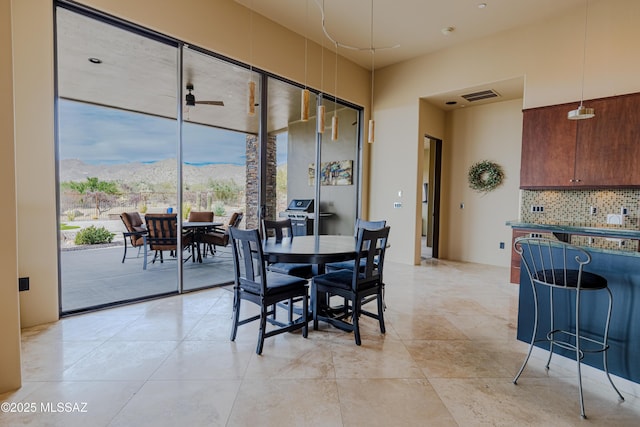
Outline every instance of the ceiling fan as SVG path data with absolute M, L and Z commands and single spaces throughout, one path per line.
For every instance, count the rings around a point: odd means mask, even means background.
M 197 104 L 211 105 L 220 106 L 224 106 L 224 101 L 203 100 L 205 101 L 196 101 L 195 96 L 191 93 L 194 89 L 194 84 L 189 83 L 185 86 L 188 92 L 185 97 L 186 105 L 189 106 L 194 106 Z

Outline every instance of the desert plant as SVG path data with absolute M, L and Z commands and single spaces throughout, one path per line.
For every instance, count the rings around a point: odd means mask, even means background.
M 114 202 L 115 196 L 121 194 L 115 182 L 106 181 L 102 181 L 95 177 L 88 177 L 86 181 L 82 182 L 75 182 L 73 181 L 61 184 L 61 188 L 74 191 L 92 201 L 95 208 L 95 212 L 92 218 L 98 219 L 101 212 L 110 208 L 112 203 Z
M 192 208 L 191 204 L 187 202 L 188 203 L 183 203 L 182 208 L 183 215 L 183 219 L 187 219 Z
M 213 212 L 214 212 L 214 215 L 220 217 L 225 215 L 226 213 L 225 207 L 223 203 L 221 202 L 217 202 L 215 205 Z
M 92 225 L 80 231 L 76 234 L 74 242 L 78 245 L 93 244 L 108 243 L 112 242 L 113 238 L 115 234 L 109 231 L 104 227 L 96 227 Z
M 238 195 L 242 192 L 243 188 L 232 179 L 230 180 L 210 180 L 209 184 L 213 191 L 216 200 L 228 203 L 232 203 L 238 200 Z

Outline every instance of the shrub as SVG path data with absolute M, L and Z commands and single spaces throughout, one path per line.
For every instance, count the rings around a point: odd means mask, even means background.
M 77 233 L 74 241 L 76 245 L 90 244 L 111 243 L 115 234 L 110 232 L 104 227 L 100 227 L 98 228 L 92 225 L 82 230 Z
M 221 202 L 217 202 L 214 208 L 214 212 L 215 216 L 221 217 L 225 215 L 226 213 L 224 204 Z

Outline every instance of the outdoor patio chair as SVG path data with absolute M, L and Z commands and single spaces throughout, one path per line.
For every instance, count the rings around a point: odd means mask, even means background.
M 230 241 L 229 228 L 232 227 L 238 227 L 242 220 L 244 214 L 241 212 L 234 212 L 230 218 L 228 224 L 221 228 L 217 228 L 201 236 L 203 241 L 211 250 L 212 256 L 215 252 L 216 246 L 224 247 L 228 246 Z M 205 248 L 205 256 L 206 254 L 206 246 Z
M 198 212 L 194 211 L 190 211 L 188 217 L 187 221 L 190 222 L 213 222 L 214 218 L 214 214 L 213 212 L 203 211 Z
M 138 258 L 140 255 L 140 250 L 144 248 L 144 263 L 146 268 L 147 250 L 147 241 L 148 231 L 144 225 L 139 213 L 137 212 L 124 212 L 119 216 L 123 222 L 126 229 L 123 233 L 124 241 L 124 252 L 122 260 L 122 264 L 125 261 L 127 252 L 128 240 L 133 248 L 138 247 Z
M 161 264 L 164 260 L 163 251 L 171 251 L 171 256 L 175 256 L 177 249 L 177 215 L 173 213 L 171 214 L 149 214 L 145 215 L 145 219 L 147 227 L 149 233 L 147 239 L 149 245 L 149 249 L 155 251 L 154 257 L 152 263 L 159 257 Z M 182 235 L 182 247 L 191 249 L 193 254 L 192 246 L 193 244 L 192 234 L 189 232 Z

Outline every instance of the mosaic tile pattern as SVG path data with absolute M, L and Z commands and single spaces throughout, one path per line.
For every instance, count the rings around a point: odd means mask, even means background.
M 639 230 L 640 204 L 640 189 L 617 189 L 610 190 L 522 190 L 521 197 L 520 222 L 542 224 L 569 224 L 588 227 L 607 227 Z M 638 251 L 638 241 L 626 240 L 621 242 L 617 239 L 591 238 L 573 235 L 572 244 L 616 250 L 633 251 Z M 620 225 L 607 223 L 608 214 L 620 215 L 622 208 L 626 208 L 626 213 L 623 217 Z M 539 207 L 544 208 L 540 211 Z

